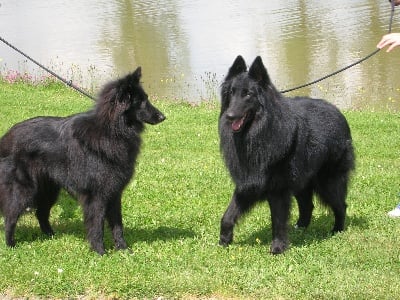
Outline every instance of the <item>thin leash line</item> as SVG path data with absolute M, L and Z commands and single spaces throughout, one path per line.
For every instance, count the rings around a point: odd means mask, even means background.
M 389 0 L 391 4 L 391 11 L 390 20 L 389 24 L 388 33 L 391 33 L 392 29 L 393 18 L 394 16 L 395 5 L 394 0 Z
M 72 83 L 72 80 L 69 80 L 69 81 L 64 78 L 60 76 L 50 69 L 46 67 L 19 49 L 11 44 L 3 38 L 0 35 L 0 40 L 8 46 L 16 51 L 41 68 L 67 85 L 72 88 L 79 92 L 83 95 L 93 100 L 96 100 L 96 98 L 80 88 Z
M 378 48 L 371 53 L 364 57 L 349 65 L 329 74 L 318 79 L 302 85 L 292 88 L 281 91 L 279 92 L 281 93 L 285 93 L 299 89 L 315 84 L 328 78 L 333 76 L 361 63 L 366 60 L 378 53 L 381 49 Z M 388 33 L 391 33 L 392 29 L 392 25 L 395 7 L 394 2 L 393 0 L 390 1 L 391 5 L 391 13 L 390 17 Z
M 379 52 L 380 50 L 379 48 L 375 50 L 374 51 L 363 58 L 353 63 L 334 72 L 320 78 L 311 82 L 292 88 L 281 91 L 279 92 L 281 93 L 285 93 L 299 89 L 315 84 L 326 79 L 344 71 L 368 59 Z

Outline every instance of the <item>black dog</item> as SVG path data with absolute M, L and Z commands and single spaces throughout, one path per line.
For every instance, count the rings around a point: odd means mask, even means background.
M 42 231 L 50 236 L 54 233 L 49 223 L 50 210 L 56 201 L 61 187 L 76 196 L 82 205 L 87 236 L 92 248 L 100 254 L 105 254 L 103 238 L 104 219 L 107 219 L 117 249 L 126 249 L 128 244 L 124 241 L 121 211 L 121 197 L 123 190 L 133 176 L 135 163 L 141 144 L 140 136 L 144 128 L 144 123 L 157 124 L 165 119 L 164 115 L 152 105 L 140 84 L 141 69 L 139 66 L 136 71 L 121 79 L 111 82 L 104 86 L 93 109 L 87 112 L 67 117 L 39 117 L 24 121 L 12 127 L 0 141 L 0 206 L 5 218 L 6 245 L 15 246 L 14 233 L 18 217 L 29 207 L 36 207 L 36 215 Z
M 260 57 L 256 58 L 248 71 L 245 62 L 239 55 L 229 70 L 221 88 L 221 111 L 219 121 L 220 147 L 227 167 L 235 184 L 235 190 L 231 201 L 221 221 L 220 245 L 227 245 L 232 243 L 234 226 L 240 216 L 247 211 L 258 201 L 267 199 L 270 205 L 273 237 L 270 251 L 275 254 L 281 253 L 288 247 L 287 226 L 292 194 L 297 199 L 299 210 L 299 218 L 296 225 L 300 227 L 307 227 L 311 219 L 313 207 L 312 198 L 314 193 L 333 210 L 335 218 L 333 232 L 343 231 L 346 212 L 346 197 L 350 171 L 354 168 L 354 155 L 350 130 L 346 120 L 337 108 L 323 100 L 306 98 L 285 98 L 273 86 Z

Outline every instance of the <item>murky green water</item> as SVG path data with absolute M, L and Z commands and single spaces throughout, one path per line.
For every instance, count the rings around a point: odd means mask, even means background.
M 85 87 L 98 86 L 109 80 L 132 70 L 139 65 L 143 67 L 143 84 L 153 97 L 182 98 L 194 102 L 218 96 L 218 87 L 237 54 L 243 55 L 249 65 L 257 55 L 261 55 L 275 85 L 281 90 L 300 85 L 323 76 L 345 66 L 374 51 L 377 43 L 388 28 L 390 12 L 389 2 L 373 0 L 359 1 L 332 0 L 328 1 L 312 0 L 293 0 L 289 1 L 267 0 L 238 1 L 224 0 L 203 1 L 183 0 L 111 1 L 51 0 L 0 0 L 0 36 L 76 83 Z M 313 86 L 289 94 L 326 98 L 343 108 L 400 109 L 400 48 L 387 55 L 383 50 L 372 58 L 353 68 Z M 36 67 L 5 45 L 0 44 L 0 69 L 3 74 L 9 69 L 41 74 Z M 398 7 L 393 26 L 393 31 L 400 31 L 400 9 Z

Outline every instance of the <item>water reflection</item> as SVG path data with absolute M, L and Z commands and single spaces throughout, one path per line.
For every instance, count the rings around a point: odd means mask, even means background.
M 89 88 L 103 84 L 107 80 L 126 73 L 141 65 L 144 73 L 144 85 L 153 96 L 184 99 L 194 101 L 216 97 L 219 84 L 236 56 L 241 53 L 249 64 L 257 55 L 261 55 L 277 88 L 282 90 L 308 82 L 334 71 L 374 51 L 377 42 L 387 30 L 391 6 L 385 1 L 302 0 L 284 1 L 273 0 L 235 1 L 222 0 L 216 1 L 163 0 L 141 1 L 126 0 L 112 1 L 90 1 L 0 0 L 0 20 L 1 36 L 13 43 L 41 62 L 51 66 L 58 72 Z M 381 53 L 362 64 L 313 86 L 292 93 L 326 98 L 344 108 L 353 108 L 400 109 L 400 93 L 399 74 L 400 50 L 389 54 Z M 4 45 L 0 45 L 1 70 L 16 69 L 22 71 L 37 72 L 36 68 Z M 397 17 L 393 29 L 400 31 Z

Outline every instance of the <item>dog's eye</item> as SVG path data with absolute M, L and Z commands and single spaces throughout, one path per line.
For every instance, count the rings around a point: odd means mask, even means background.
M 229 92 L 232 96 L 235 92 L 235 89 L 236 88 L 232 87 Z
M 245 88 L 242 92 L 242 97 L 250 98 L 252 96 L 252 92 L 246 89 Z

